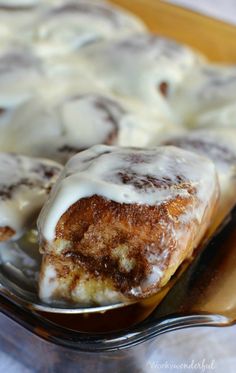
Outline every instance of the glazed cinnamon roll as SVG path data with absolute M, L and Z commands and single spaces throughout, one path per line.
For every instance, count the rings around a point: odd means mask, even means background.
M 27 49 L 15 47 L 15 48 L 4 49 L 0 55 L 0 108 L 2 112 L 15 107 L 29 98 L 35 91 L 43 75 L 43 69 L 41 61 Z
M 124 35 L 144 31 L 146 29 L 142 21 L 133 15 L 117 7 L 105 2 L 100 2 L 80 0 L 78 1 L 71 1 L 62 3 L 58 6 L 55 6 L 46 10 L 39 19 L 34 28 L 34 41 L 36 41 L 38 50 L 41 54 L 59 54 L 77 50 L 87 45 Z
M 71 158 L 67 164 L 40 215 L 38 222 L 40 241 L 40 248 L 43 255 L 39 286 L 39 293 L 42 300 L 49 303 L 58 300 L 87 305 L 112 303 L 129 299 L 141 299 L 154 294 L 165 285 L 182 262 L 191 255 L 203 237 L 209 225 L 217 204 L 218 194 L 218 183 L 215 168 L 211 161 L 196 154 L 174 147 L 162 147 L 151 149 L 124 148 L 104 146 L 96 146 Z
M 2 149 L 5 151 L 12 151 L 33 156 L 43 156 L 64 163 L 73 155 L 94 145 L 99 144 L 127 146 L 146 146 L 156 142 L 157 137 L 160 140 L 165 132 L 170 130 L 175 127 L 163 113 L 147 113 L 145 109 L 133 102 L 119 99 L 100 90 L 94 90 L 94 92 L 75 89 L 69 93 L 64 92 L 58 97 L 45 97 L 39 96 L 23 105 L 19 109 L 15 111 L 13 119 L 10 121 L 2 141 Z
M 194 120 L 193 125 L 195 128 L 207 128 L 211 129 L 218 128 L 224 129 L 222 128 L 228 128 L 236 129 L 236 107 L 235 103 L 236 101 L 232 101 L 232 102 L 223 105 L 197 114 Z
M 110 90 L 121 95 L 135 97 L 147 103 L 166 108 L 166 99 L 170 98 L 181 83 L 188 72 L 200 62 L 200 57 L 187 47 L 179 44 L 172 40 L 147 33 L 137 34 L 118 40 L 92 46 L 84 49 L 80 54 L 80 62 L 90 74 L 93 73 L 96 78 L 102 80 Z
M 166 145 L 170 145 L 177 146 L 184 149 L 195 152 L 211 159 L 215 164 L 219 180 L 220 190 L 220 201 L 216 218 L 220 221 L 226 216 L 236 203 L 236 192 L 235 194 L 236 186 L 236 130 L 232 129 L 209 129 L 204 130 L 196 130 L 180 135 L 170 137 L 163 143 Z
M 213 65 L 208 64 L 198 68 L 190 75 L 186 79 L 172 98 L 172 102 L 171 103 L 175 112 L 183 119 L 186 125 L 192 127 L 234 127 L 236 118 L 235 113 L 236 91 L 236 70 L 235 66 Z
M 61 170 L 61 166 L 54 162 L 43 159 L 35 159 L 8 153 L 0 153 L 0 241 L 12 240 L 16 240 L 24 233 L 27 228 L 32 227 L 43 204 L 58 176 Z

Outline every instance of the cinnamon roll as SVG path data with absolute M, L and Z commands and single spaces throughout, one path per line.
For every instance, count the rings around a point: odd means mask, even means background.
M 163 113 L 147 113 L 141 105 L 109 95 L 97 88 L 90 91 L 75 89 L 68 91 L 64 90 L 59 94 L 56 86 L 57 97 L 53 95 L 39 96 L 29 101 L 17 109 L 7 127 L 0 146 L 5 151 L 12 151 L 33 156 L 43 156 L 64 163 L 73 155 L 94 145 L 99 144 L 127 146 L 146 146 L 154 143 L 158 137 L 159 141 L 165 132 L 175 127 Z
M 197 114 L 194 120 L 193 126 L 196 128 L 207 128 L 211 129 L 224 128 L 229 128 L 236 129 L 236 101 L 233 101 L 228 104 L 224 104 L 223 106 L 219 106 L 209 110 Z
M 153 149 L 124 148 L 104 146 L 96 146 L 71 158 L 67 164 L 40 215 L 38 222 L 40 241 L 40 249 L 43 255 L 39 286 L 39 293 L 42 300 L 49 303 L 58 300 L 87 305 L 112 303 L 129 299 L 141 299 L 154 294 L 165 285 L 182 262 L 193 254 L 194 250 L 204 236 L 216 207 L 218 196 L 218 183 L 215 168 L 211 161 L 196 154 L 174 147 L 161 147 Z
M 216 127 L 214 126 L 234 127 L 236 118 L 234 109 L 236 100 L 236 66 L 210 65 L 209 63 L 198 68 L 192 73 L 186 79 L 176 92 L 172 99 L 171 103 L 175 112 L 183 119 L 186 125 L 192 127 Z
M 220 201 L 216 217 L 218 221 L 222 221 L 236 203 L 236 192 L 235 194 L 236 186 L 236 129 L 205 129 L 201 130 L 196 130 L 183 134 L 170 137 L 163 143 L 166 145 L 171 145 L 180 147 L 189 151 L 193 151 L 199 154 L 209 158 L 214 162 L 218 174 L 220 189 Z
M 35 159 L 9 153 L 0 153 L 0 241 L 10 240 L 16 240 L 31 226 L 35 223 L 37 216 L 61 170 L 61 166 L 54 162 L 43 159 Z
M 102 80 L 112 92 L 122 95 L 135 97 L 143 102 L 157 106 L 167 108 L 166 100 L 170 98 L 181 83 L 188 72 L 194 67 L 199 64 L 201 58 L 188 47 L 179 44 L 172 40 L 147 33 L 142 34 L 137 34 L 118 40 L 92 46 L 84 49 L 80 54 L 80 62 L 90 74 L 93 73 L 96 78 Z
M 15 48 L 4 49 L 0 55 L 0 109 L 7 111 L 8 107 L 10 109 L 25 101 L 35 92 L 40 81 L 43 75 L 43 67 L 40 59 L 35 56 L 27 49 L 15 47 Z
M 146 29 L 142 21 L 137 18 L 133 15 L 117 7 L 105 2 L 86 1 L 84 0 L 75 1 L 71 1 L 62 3 L 58 6 L 51 7 L 44 12 L 40 17 L 33 30 L 33 37 L 37 44 L 38 52 L 44 55 L 59 54 L 77 50 L 84 46 L 105 40 L 132 33 L 145 31 Z

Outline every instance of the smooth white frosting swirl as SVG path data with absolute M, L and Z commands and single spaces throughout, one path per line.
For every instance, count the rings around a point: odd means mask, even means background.
M 104 146 L 100 145 L 78 154 L 71 158 L 68 162 L 40 215 L 38 225 L 42 236 L 50 242 L 54 239 L 56 226 L 60 218 L 72 204 L 83 198 L 99 195 L 107 199 L 120 203 L 157 205 L 179 196 L 188 197 L 188 188 L 178 188 L 173 186 L 183 183 L 188 183 L 196 189 L 197 198 L 204 203 L 200 204 L 198 210 L 193 212 L 195 217 L 202 218 L 205 210 L 205 202 L 209 197 L 215 190 L 212 186 L 213 179 L 215 182 L 215 167 L 211 161 L 193 153 L 173 147 L 160 147 L 153 149 L 121 148 Z

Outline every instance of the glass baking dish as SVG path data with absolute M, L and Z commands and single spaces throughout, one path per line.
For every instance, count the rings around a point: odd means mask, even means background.
M 232 278 L 236 264 L 235 254 L 236 250 L 236 233 L 234 229 L 236 221 L 236 210 L 234 210 L 229 222 L 183 274 L 179 273 L 175 278 L 179 278 L 178 283 L 170 290 L 168 294 L 158 307 L 155 306 L 159 301 L 155 299 L 142 305 L 131 305 L 123 309 L 93 316 L 53 316 L 35 313 L 18 305 L 4 295 L 0 295 L 0 305 L 2 313 L 0 320 L 0 345 L 2 350 L 13 356 L 34 371 L 55 372 L 75 371 L 80 372 L 107 372 L 112 370 L 116 372 L 146 372 L 148 358 L 157 348 L 157 336 L 165 332 L 191 326 L 210 325 L 226 325 L 234 322 L 236 302 L 232 295 L 235 293 L 236 275 Z M 217 61 L 236 62 L 236 49 L 232 47 L 236 36 L 236 28 L 200 15 L 191 12 L 156 0 L 117 0 L 113 2 L 136 13 L 143 18 L 153 31 L 172 37 L 181 42 L 187 43 L 203 52 L 211 59 Z M 229 273 L 231 286 L 230 293 L 224 290 L 229 284 Z M 216 287 L 220 297 L 214 297 Z M 161 296 L 162 297 L 169 291 L 168 287 Z M 201 37 L 198 36 L 201 29 Z
M 67 371 L 86 372 L 95 371 L 100 373 L 114 370 L 114 372 L 146 372 L 150 356 L 157 351 L 158 338 L 161 334 L 175 330 L 193 326 L 225 326 L 236 322 L 236 299 L 235 295 L 236 285 L 236 209 L 234 209 L 228 220 L 211 241 L 182 275 L 158 307 L 153 308 L 151 303 L 144 308 L 133 304 L 124 309 L 116 310 L 103 314 L 80 316 L 54 316 L 46 314 L 37 314 L 21 307 L 8 299 L 4 296 L 0 295 L 1 311 L 5 316 L 1 315 L 0 322 L 0 343 L 1 349 L 11 355 L 34 371 L 51 372 L 63 372 Z M 145 312 L 150 312 L 149 316 L 142 321 L 138 322 L 144 316 Z

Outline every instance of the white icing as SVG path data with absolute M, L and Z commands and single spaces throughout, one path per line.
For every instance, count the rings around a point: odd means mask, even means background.
M 164 141 L 170 141 L 174 143 L 175 140 L 180 141 L 183 146 L 186 150 L 195 151 L 202 155 L 210 158 L 215 164 L 219 172 L 227 172 L 234 170 L 236 166 L 236 129 L 223 129 L 218 128 L 214 129 L 205 129 L 189 131 L 175 136 L 171 136 Z
M 130 37 L 119 40 L 96 45 L 87 48 L 81 51 L 80 55 L 81 61 L 85 69 L 94 74 L 97 79 L 101 79 L 113 92 L 121 95 L 136 97 L 146 103 L 153 104 L 157 107 L 167 110 L 168 106 L 159 89 L 160 84 L 164 82 L 168 84 L 168 96 L 172 95 L 188 72 L 199 63 L 199 56 L 189 49 L 170 40 L 149 34 L 137 34 Z
M 176 93 L 172 100 L 172 104 L 174 109 L 185 121 L 187 125 L 198 125 L 194 123 L 198 120 L 199 115 L 214 109 L 217 110 L 217 114 L 220 116 L 224 116 L 224 105 L 235 102 L 236 98 L 236 66 L 211 65 L 209 64 L 198 68 L 190 75 L 186 77 L 184 83 Z M 212 122 L 212 126 L 217 125 L 218 118 L 215 116 L 216 123 Z M 222 114 L 220 113 L 221 109 L 222 107 Z
M 52 161 L 39 159 L 31 159 L 26 157 L 3 153 L 0 153 L 0 227 L 9 227 L 15 231 L 14 239 L 19 238 L 28 226 L 32 225 L 36 215 L 44 203 L 49 191 L 48 189 L 53 185 L 62 167 Z M 49 172 L 51 169 L 54 171 L 52 176 L 46 177 L 40 167 L 48 167 Z
M 38 7 L 37 0 L 22 0 L 22 2 L 16 0 L 11 2 L 5 1 L 5 4 L 1 3 L 0 6 L 0 25 L 1 32 L 5 27 L 5 32 L 0 34 L 1 49 L 3 49 L 3 46 L 7 47 L 11 46 L 13 49 L 17 47 L 17 49 L 24 49 L 25 47 L 30 48 L 33 52 L 33 45 L 29 42 L 31 38 L 31 29 L 35 22 L 40 7 Z
M 12 48 L 3 51 L 0 55 L 0 107 L 9 110 L 26 101 L 35 91 L 39 82 L 43 75 L 41 61 L 27 50 L 23 48 Z
M 207 129 L 191 131 L 184 134 L 168 138 L 172 145 L 177 145 L 187 150 L 196 152 L 211 159 L 215 164 L 218 176 L 220 187 L 220 207 L 227 205 L 230 210 L 236 203 L 236 196 L 235 192 L 236 184 L 236 129 L 220 129 L 218 128 L 213 130 Z
M 144 31 L 145 27 L 142 22 L 133 15 L 107 3 L 90 1 L 79 1 L 75 2 L 71 1 L 49 9 L 45 14 L 44 12 L 33 29 L 33 37 L 36 42 L 36 47 L 39 53 L 45 55 L 67 53 L 71 51 L 76 50 L 88 44 L 99 42 L 104 39 L 109 39 L 113 37 L 124 35 L 136 32 Z
M 98 87 L 87 88 L 74 86 L 67 87 L 60 82 L 54 85 L 54 89 L 46 94 L 37 96 L 19 107 L 8 120 L 8 125 L 4 127 L 0 141 L 0 148 L 4 151 L 12 151 L 28 155 L 39 156 L 46 156 L 63 162 L 75 153 L 96 144 L 102 143 L 126 146 L 146 146 L 155 142 L 157 138 L 161 138 L 163 133 L 169 130 L 173 127 L 165 115 L 157 111 L 148 113 L 141 105 L 109 95 Z
M 65 131 L 68 135 L 69 143 L 79 147 L 81 142 L 82 148 L 91 146 L 97 143 L 104 143 L 111 132 L 115 131 L 119 121 L 119 118 L 122 114 L 122 108 L 114 102 L 110 101 L 105 98 L 101 98 L 98 96 L 91 95 L 89 96 L 75 97 L 65 101 L 60 110 Z M 83 121 L 83 126 L 79 125 Z M 108 108 L 108 111 L 105 109 Z
M 162 203 L 177 196 L 188 197 L 189 193 L 187 189 L 183 189 L 174 188 L 172 184 L 178 184 L 177 177 L 179 174 L 186 182 L 190 182 L 196 189 L 198 198 L 205 203 L 200 204 L 194 216 L 198 215 L 202 218 L 206 205 L 206 201 L 210 196 L 209 189 L 214 193 L 212 186 L 215 175 L 215 171 L 214 166 L 211 161 L 189 152 L 173 147 L 160 147 L 155 149 L 143 150 L 102 146 L 96 146 L 71 158 L 67 164 L 49 199 L 45 205 L 40 215 L 38 224 L 41 234 L 46 240 L 51 241 L 54 239 L 56 226 L 60 218 L 72 204 L 81 199 L 95 195 L 103 196 L 105 198 L 120 203 L 133 204 L 133 203 L 153 205 Z M 170 181 L 171 185 L 165 185 L 155 186 L 155 180 L 164 181 L 166 177 Z M 123 183 L 121 178 L 126 176 L 131 177 L 138 187 L 129 182 Z M 144 188 L 146 180 L 145 177 L 149 177 L 148 186 Z
M 199 114 L 198 113 L 193 122 L 193 126 L 197 128 L 236 128 L 236 108 L 235 101 L 231 102 L 233 103 L 223 105 L 223 106 L 218 107 L 211 110 L 208 110 L 202 113 Z
M 6 24 L 0 24 L 0 39 L 1 43 L 5 43 L 3 42 L 11 36 L 11 32 Z

